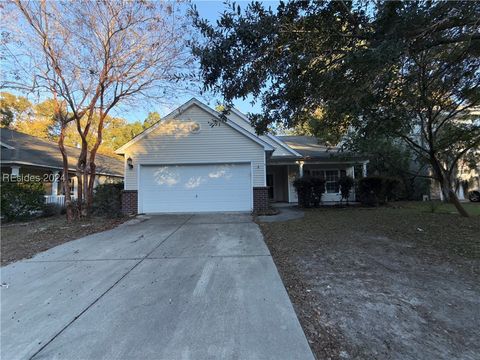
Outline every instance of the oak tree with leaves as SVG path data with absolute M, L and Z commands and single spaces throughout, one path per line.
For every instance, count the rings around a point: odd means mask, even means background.
M 354 144 L 357 139 L 372 141 L 388 138 L 401 142 L 416 154 L 417 158 L 428 163 L 431 170 L 431 176 L 440 183 L 444 197 L 452 202 L 463 216 L 467 216 L 454 191 L 455 170 L 459 162 L 466 159 L 478 161 L 478 149 L 480 145 L 480 120 L 476 109 L 480 104 L 480 2 L 420 1 L 397 2 L 381 1 L 301 1 L 295 2 L 281 2 L 275 10 L 254 1 L 243 10 L 233 2 L 229 4 L 215 25 L 201 18 L 193 6 L 194 23 L 203 35 L 205 41 L 192 43 L 193 51 L 199 59 L 206 89 L 215 91 L 224 97 L 226 111 L 234 99 L 252 96 L 262 104 L 262 113 L 248 115 L 258 132 L 263 132 L 274 122 L 290 129 L 307 122 L 321 110 L 321 120 L 328 133 L 344 139 L 346 144 Z

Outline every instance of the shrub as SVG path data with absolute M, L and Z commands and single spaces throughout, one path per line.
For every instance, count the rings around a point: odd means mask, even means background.
M 121 216 L 121 196 L 123 188 L 123 183 L 106 183 L 96 187 L 94 195 L 93 210 L 94 214 L 113 218 Z
M 2 182 L 0 186 L 1 200 L 1 214 L 6 221 L 26 219 L 33 216 L 44 208 L 44 191 L 43 184 L 39 183 L 16 183 Z
M 320 178 L 318 178 L 312 177 L 314 178 L 310 178 L 312 195 L 313 204 L 316 208 L 317 207 L 319 206 L 321 202 L 321 198 L 325 190 L 325 180 Z
M 42 213 L 43 218 L 44 217 L 49 217 L 58 215 L 62 214 L 63 210 L 63 208 L 61 205 L 53 203 L 48 204 L 44 205 Z
M 405 190 L 402 182 L 400 179 L 393 177 L 388 177 L 384 178 L 384 190 L 385 202 L 397 200 L 401 198 Z
M 358 185 L 358 193 L 359 199 L 364 205 L 375 206 L 379 205 L 379 201 L 382 197 L 383 178 L 378 176 L 368 176 L 370 177 L 365 177 L 359 180 Z
M 295 180 L 293 184 L 297 192 L 298 196 L 299 206 L 307 208 L 313 206 L 319 206 L 321 199 L 323 193 L 325 189 L 325 179 L 307 177 L 303 177 Z
M 340 177 L 339 182 L 340 191 L 342 200 L 346 200 L 348 205 L 349 198 L 351 193 L 351 191 L 355 183 L 354 179 L 351 177 L 347 175 Z
M 390 200 L 394 200 L 399 198 L 399 194 L 401 191 L 401 181 L 397 178 L 378 176 L 369 176 L 359 180 L 358 185 L 358 196 L 360 201 L 365 205 L 374 206 L 378 206 L 379 204 L 383 204 Z
M 300 177 L 302 178 L 297 178 L 293 183 L 293 185 L 297 191 L 298 199 L 299 206 L 307 208 L 311 206 L 312 200 L 312 196 L 311 183 L 309 178 L 307 177 Z

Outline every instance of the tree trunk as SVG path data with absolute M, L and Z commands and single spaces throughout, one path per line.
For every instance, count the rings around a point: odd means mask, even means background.
M 453 187 L 445 181 L 441 186 L 443 195 L 445 200 L 448 201 L 453 204 L 461 216 L 465 217 L 469 217 L 468 213 L 462 205 L 459 200 Z
M 97 152 L 102 142 L 103 129 L 105 117 L 108 115 L 103 111 L 103 92 L 102 92 L 100 109 L 99 120 L 97 131 L 97 138 L 95 143 L 93 147 L 90 152 L 89 163 L 89 179 L 88 186 L 86 189 L 86 207 L 89 212 L 93 204 L 93 197 L 94 187 L 96 175 L 96 167 L 95 160 Z
M 461 216 L 465 217 L 469 217 L 468 213 L 465 209 L 460 202 L 452 185 L 450 179 L 449 179 L 442 173 L 439 178 L 442 179 L 438 181 L 440 181 L 441 189 L 444 199 L 449 202 L 453 204 Z
M 96 175 L 96 167 L 95 160 L 98 149 L 101 143 L 102 138 L 101 131 L 94 146 L 90 152 L 89 167 L 89 179 L 88 186 L 86 190 L 86 206 L 89 212 L 93 204 L 93 199 L 94 187 Z
M 83 197 L 83 190 L 82 186 L 83 176 L 82 172 L 77 162 L 76 172 L 77 182 L 77 202 L 78 210 L 81 210 L 81 205 Z
M 89 214 L 89 210 L 90 210 L 87 202 L 88 200 L 88 195 L 89 197 L 88 190 L 89 178 L 90 178 L 89 174 L 89 170 L 86 161 L 84 168 L 84 172 L 83 177 L 84 175 L 83 184 L 83 194 L 84 194 L 82 206 L 82 212 L 81 210 L 82 217 L 87 217 Z
M 64 146 L 64 142 L 65 132 L 66 128 L 64 124 L 61 125 L 61 130 L 59 138 L 58 143 L 59 148 L 62 155 L 63 173 L 62 179 L 64 190 L 66 213 L 66 217 L 68 222 L 73 221 L 75 217 L 75 213 L 71 199 L 69 178 L 69 174 L 68 157 Z
M 88 150 L 86 141 L 82 138 L 81 152 L 78 159 L 76 168 L 76 172 L 78 180 L 77 193 L 77 197 L 78 209 L 81 215 L 84 216 L 84 197 L 85 191 L 84 187 L 85 183 L 85 175 L 87 158 L 87 154 Z
M 95 162 L 91 160 L 89 165 L 90 169 L 89 171 L 90 173 L 89 181 L 87 190 L 86 203 L 87 210 L 90 211 L 93 205 L 93 194 L 96 175 L 96 167 Z

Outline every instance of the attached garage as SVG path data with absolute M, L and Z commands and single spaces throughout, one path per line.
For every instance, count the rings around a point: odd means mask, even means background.
M 203 212 L 216 211 L 250 211 L 252 207 L 251 163 L 218 163 L 220 164 L 154 165 L 140 166 L 138 199 L 139 203 L 139 211 L 145 213 Z
M 125 160 L 125 186 L 122 198 L 122 210 L 125 214 L 142 213 L 182 213 L 262 210 L 268 208 L 268 193 L 265 176 L 266 160 L 274 150 L 272 146 L 233 120 L 223 121 L 217 112 L 195 99 L 192 99 L 120 148 L 117 153 L 123 155 Z

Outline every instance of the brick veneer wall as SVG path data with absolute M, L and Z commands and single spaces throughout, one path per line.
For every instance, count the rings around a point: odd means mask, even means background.
M 268 210 L 269 206 L 268 191 L 268 187 L 254 187 L 253 190 L 253 211 L 255 212 Z
M 137 214 L 138 206 L 138 194 L 137 190 L 123 190 L 122 193 L 122 212 L 124 215 L 128 215 Z

